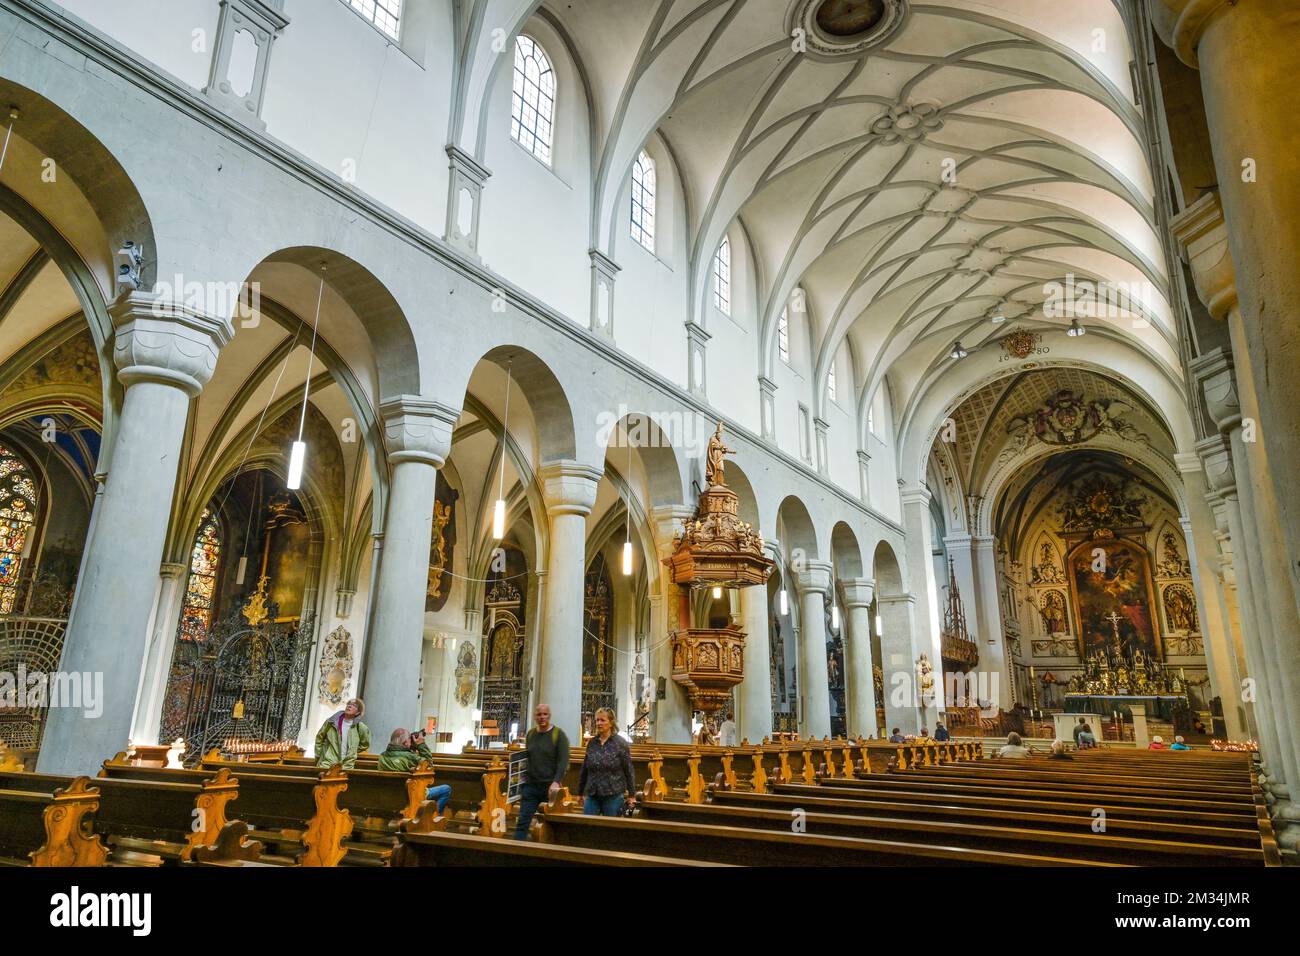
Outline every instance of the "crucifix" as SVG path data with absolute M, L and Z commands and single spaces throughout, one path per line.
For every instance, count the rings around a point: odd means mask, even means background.
M 1113 610 L 1111 614 L 1103 619 L 1110 621 L 1116 641 L 1119 641 L 1119 637 L 1118 624 L 1121 619 L 1117 612 Z

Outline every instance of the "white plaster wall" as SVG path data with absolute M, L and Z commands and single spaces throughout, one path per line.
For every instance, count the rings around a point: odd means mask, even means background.
M 706 328 L 712 337 L 707 344 L 707 375 L 709 400 L 713 405 L 754 431 L 761 431 L 760 402 L 757 380 L 758 366 L 756 283 L 751 251 L 742 230 L 732 229 L 730 233 L 731 257 L 730 316 L 715 307 L 713 281 L 709 283 L 706 310 Z M 709 269 L 713 269 L 713 259 L 709 258 Z
M 219 6 L 216 0 L 169 0 L 165 4 L 154 0 L 61 0 L 61 5 L 69 12 L 195 89 L 201 89 L 207 84 L 219 15 Z
M 421 33 L 402 40 L 423 47 L 421 64 L 339 1 L 288 0 L 284 11 L 292 20 L 273 47 L 262 114 L 268 133 L 345 179 L 354 171 L 356 187 L 437 235 L 444 233 L 448 172 L 446 144 L 453 54 L 450 13 L 444 10 L 435 18 L 413 18 L 403 29 Z
M 556 71 L 556 121 L 550 168 L 512 140 L 510 120 L 514 48 L 503 53 L 492 87 L 485 146 L 485 163 L 493 173 L 484 190 L 480 222 L 479 252 L 487 267 L 504 275 L 582 327 L 589 324 L 591 167 L 587 96 L 565 47 L 545 23 L 533 20 L 524 31 L 541 45 Z

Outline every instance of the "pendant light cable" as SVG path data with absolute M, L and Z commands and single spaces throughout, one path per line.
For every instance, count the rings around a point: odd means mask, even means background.
M 4 163 L 15 123 L 19 117 L 20 113 L 16 106 L 10 106 L 9 119 L 10 120 L 3 145 L 0 149 L 0 170 L 3 170 Z

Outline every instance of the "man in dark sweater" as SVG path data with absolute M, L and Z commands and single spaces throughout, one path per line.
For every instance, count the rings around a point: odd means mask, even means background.
M 540 804 L 549 800 L 560 788 L 570 762 L 570 744 L 563 730 L 551 724 L 550 706 L 544 703 L 537 706 L 534 713 L 536 727 L 528 732 L 526 742 L 528 764 L 520 795 L 520 810 L 514 838 L 520 840 L 527 839 L 530 824 Z

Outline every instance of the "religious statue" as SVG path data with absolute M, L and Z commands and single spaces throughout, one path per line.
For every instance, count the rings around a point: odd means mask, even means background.
M 728 448 L 722 440 L 723 424 L 719 421 L 715 434 L 710 438 L 707 449 L 706 470 L 706 483 L 710 486 L 725 486 L 724 469 L 725 462 L 723 457 L 727 454 L 735 454 L 734 450 Z

